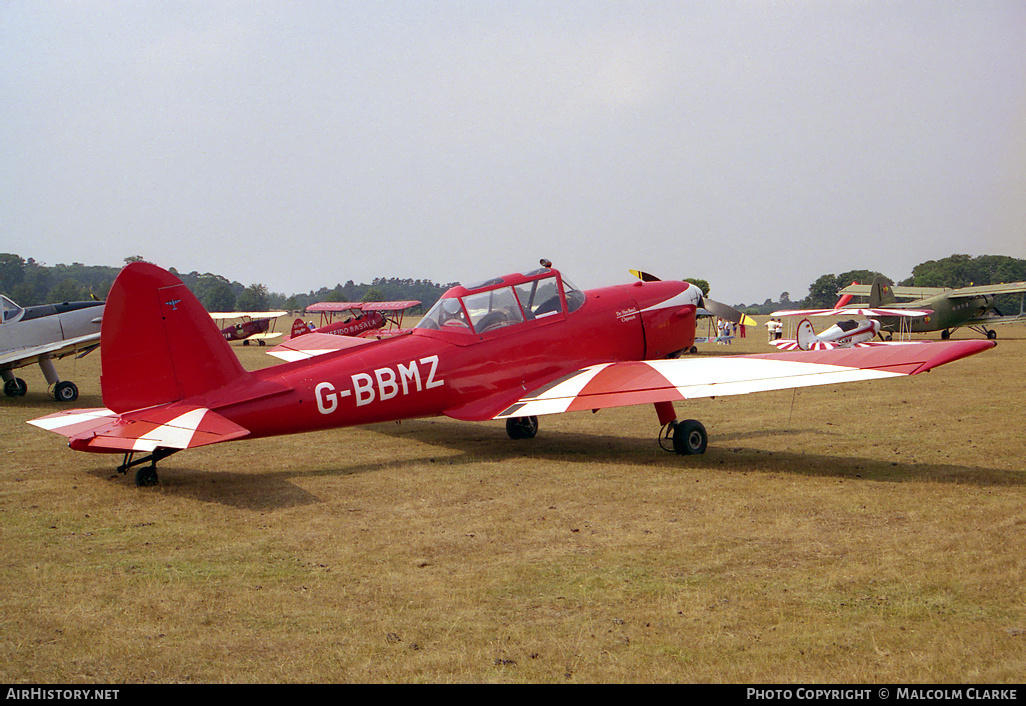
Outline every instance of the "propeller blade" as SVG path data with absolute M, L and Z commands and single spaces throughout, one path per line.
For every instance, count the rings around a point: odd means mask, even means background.
M 660 281 L 660 278 L 645 272 L 638 270 L 628 270 L 631 274 L 643 281 L 649 282 L 654 281 Z
M 706 297 L 704 299 L 705 308 L 712 312 L 717 317 L 739 324 L 744 324 L 747 326 L 754 326 L 757 322 L 749 316 L 730 306 Z

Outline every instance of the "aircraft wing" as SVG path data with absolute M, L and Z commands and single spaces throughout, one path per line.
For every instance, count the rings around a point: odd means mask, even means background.
M 372 343 L 375 339 L 347 336 L 325 333 L 319 333 L 315 331 L 292 338 L 268 351 L 268 354 L 289 362 L 306 359 L 361 345 Z
M 881 346 L 704 358 L 687 358 L 600 364 L 575 371 L 533 391 L 497 411 L 491 418 L 498 419 L 597 409 L 601 408 L 729 395 L 913 375 L 993 347 L 994 341 L 968 340 L 962 341 L 907 343 Z
M 227 320 L 239 318 L 250 319 L 275 319 L 287 315 L 286 311 L 265 311 L 261 312 L 210 312 L 211 318 L 217 321 Z
M 947 292 L 953 291 L 949 288 L 904 286 L 891 286 L 891 290 L 896 298 L 907 299 L 923 299 Z M 838 295 L 864 296 L 869 297 L 871 290 L 871 285 L 867 284 L 851 284 L 838 291 Z
M 306 307 L 305 312 L 310 313 L 338 312 L 350 310 L 375 311 L 403 311 L 421 305 L 420 301 L 410 300 L 406 301 L 368 302 L 319 302 Z
M 0 366 L 11 367 L 18 367 L 36 362 L 40 357 L 60 358 L 83 351 L 87 353 L 99 346 L 100 332 L 95 333 L 33 347 L 4 352 L 0 357 Z
M 69 410 L 29 421 L 33 425 L 68 437 L 71 448 L 130 452 L 141 451 L 151 452 L 158 447 L 182 449 L 196 447 L 246 436 L 249 431 L 207 408 L 190 405 L 172 404 L 120 415 L 104 408 Z
M 972 318 L 960 325 L 965 326 L 989 326 L 998 324 L 1019 323 L 1026 322 L 1026 313 L 1022 313 L 1015 315 L 1000 315 L 989 311 L 988 314 Z
M 421 301 L 409 300 L 407 301 L 371 302 L 366 302 L 362 303 L 360 308 L 364 311 L 403 311 L 420 305 Z
M 1026 282 L 1011 283 L 973 286 L 958 289 L 950 292 L 951 298 L 973 297 L 984 295 L 996 295 L 1020 293 L 1026 292 Z
M 875 308 L 852 307 L 842 307 L 830 309 L 788 310 L 782 310 L 771 313 L 770 317 L 797 316 L 855 316 L 878 317 L 913 317 L 929 315 L 933 313 L 932 309 Z

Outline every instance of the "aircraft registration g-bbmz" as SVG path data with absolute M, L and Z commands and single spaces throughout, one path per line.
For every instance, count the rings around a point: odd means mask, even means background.
M 137 485 L 156 483 L 156 463 L 181 450 L 222 442 L 421 417 L 444 415 L 462 421 L 505 420 L 510 438 L 531 438 L 538 432 L 538 415 L 652 403 L 662 428 L 658 437 L 680 454 L 703 454 L 708 433 L 696 420 L 677 421 L 674 401 L 917 374 L 995 346 L 987 340 L 912 343 L 887 346 L 713 357 L 678 355 L 692 348 L 701 290 L 683 281 L 641 281 L 581 292 L 544 259 L 540 268 L 448 290 L 413 329 L 381 340 L 313 333 L 296 337 L 270 351 L 292 360 L 253 372 L 246 371 L 201 304 L 177 277 L 151 263 L 130 263 L 119 275 L 109 293 L 101 333 L 101 389 L 105 408 L 73 410 L 32 420 L 31 424 L 66 436 L 73 450 L 125 454 L 119 472 L 137 466 Z

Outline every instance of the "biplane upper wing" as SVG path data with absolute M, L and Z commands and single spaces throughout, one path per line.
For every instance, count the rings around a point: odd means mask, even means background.
M 911 300 L 923 299 L 947 292 L 954 291 L 949 288 L 905 286 L 892 286 L 890 288 L 896 298 Z M 853 283 L 838 291 L 838 295 L 864 296 L 869 297 L 872 285 L 868 284 L 859 284 Z
M 537 389 L 496 411 L 491 418 L 521 417 L 649 403 L 673 401 L 877 379 L 918 374 L 993 347 L 994 341 L 959 341 L 905 343 L 883 346 L 701 358 L 687 358 L 601 364 L 574 371 Z
M 275 319 L 287 315 L 286 311 L 265 311 L 261 312 L 211 312 L 210 317 L 218 321 L 234 319 L 238 318 L 247 319 Z
M 316 313 L 337 312 L 351 310 L 374 311 L 403 311 L 420 305 L 421 301 L 407 301 L 369 302 L 320 302 L 306 307 L 306 313 Z
M 859 307 L 839 307 L 841 308 L 823 309 L 791 310 L 783 310 L 772 312 L 770 317 L 799 316 L 853 316 L 876 317 L 915 317 L 928 315 L 934 312 L 930 309 L 871 308 Z
M 1022 293 L 1026 292 L 1026 282 L 1009 283 L 973 286 L 950 290 L 949 296 L 954 298 L 969 297 L 974 297 L 984 295 L 996 295 Z

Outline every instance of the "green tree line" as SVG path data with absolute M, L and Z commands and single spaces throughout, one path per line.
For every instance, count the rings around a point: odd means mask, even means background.
M 852 283 L 870 284 L 876 277 L 884 276 L 891 285 L 925 287 L 939 287 L 955 289 L 964 287 L 1026 281 L 1026 260 L 999 255 L 986 255 L 974 257 L 964 254 L 954 254 L 940 260 L 931 260 L 915 266 L 910 277 L 897 281 L 877 271 L 865 270 L 853 270 L 837 274 L 824 274 L 809 286 L 808 296 L 797 302 L 791 301 L 787 291 L 776 301 L 768 299 L 762 304 L 740 304 L 734 307 L 751 315 L 766 314 L 782 308 L 826 308 L 834 306 L 840 297 L 839 292 Z M 998 298 L 994 301 L 1000 311 L 1018 309 L 1019 303 L 1018 294 Z
M 293 294 L 273 293 L 263 284 L 245 285 L 217 274 L 196 272 L 182 273 L 171 267 L 171 272 L 181 279 L 209 312 L 281 310 L 301 311 L 311 304 L 322 301 L 373 301 L 416 300 L 422 302 L 422 310 L 426 310 L 453 284 L 436 284 L 428 280 L 391 278 L 376 278 L 370 283 L 357 284 L 352 281 L 306 293 Z M 11 253 L 0 253 L 0 292 L 22 306 L 94 299 L 104 299 L 121 268 L 108 266 L 88 266 L 80 263 L 49 265 Z M 126 263 L 143 260 L 138 255 L 124 259 Z
M 182 272 L 170 270 L 186 284 L 209 312 L 275 310 L 302 311 L 311 304 L 322 301 L 373 301 L 418 300 L 425 312 L 453 283 L 437 284 L 429 280 L 379 277 L 368 283 L 357 284 L 352 280 L 306 293 L 287 294 L 270 292 L 264 284 L 245 285 L 214 273 Z M 105 298 L 120 268 L 107 266 L 92 266 L 76 263 L 50 266 L 10 253 L 0 253 L 0 292 L 23 306 L 47 303 Z M 893 285 L 957 288 L 978 285 L 1026 281 L 1026 260 L 997 255 L 972 256 L 955 254 L 940 260 L 931 260 L 917 265 L 908 278 L 898 282 L 888 278 Z M 808 296 L 799 301 L 792 301 L 789 292 L 782 292 L 777 300 L 767 299 L 761 304 L 736 304 L 736 308 L 751 315 L 766 314 L 781 308 L 820 308 L 834 306 L 839 296 L 839 291 L 853 282 L 869 284 L 882 273 L 868 270 L 852 270 L 838 274 L 824 274 L 809 286 Z M 997 301 L 999 309 L 1018 307 L 1018 298 L 1006 297 Z M 710 284 L 704 280 L 692 280 L 708 293 Z M 143 259 L 134 255 L 124 261 L 130 262 Z

